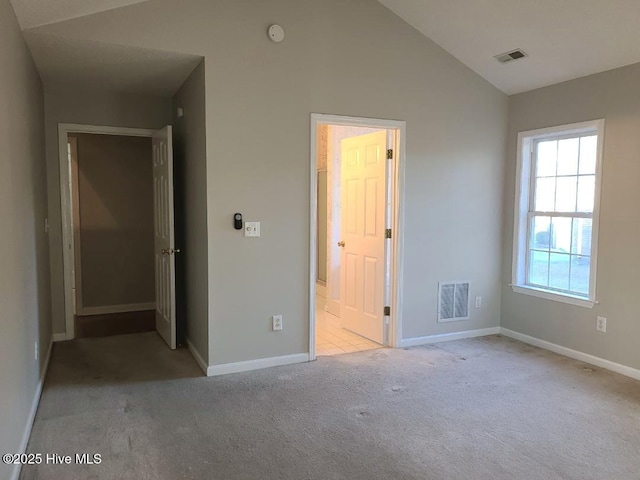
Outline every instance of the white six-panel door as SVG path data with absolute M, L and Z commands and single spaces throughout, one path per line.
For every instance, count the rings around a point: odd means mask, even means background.
M 342 250 L 341 275 L 342 323 L 343 327 L 378 343 L 384 343 L 384 333 L 385 220 L 387 131 L 380 131 L 375 133 L 342 140 L 341 155 L 341 227 L 342 239 L 340 243 Z
M 156 313 L 156 329 L 172 350 L 176 348 L 176 318 L 175 295 L 175 258 L 173 180 L 172 126 L 168 126 L 154 133 L 153 140 L 153 180 L 154 202 L 154 237 L 155 271 Z

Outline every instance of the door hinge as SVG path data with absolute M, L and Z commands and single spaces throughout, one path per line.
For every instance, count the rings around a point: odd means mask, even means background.
M 393 149 L 387 149 L 387 159 L 393 159 Z
M 385 238 L 390 239 L 392 238 L 392 229 L 386 229 L 385 234 Z
M 384 316 L 390 316 L 391 313 L 390 306 L 385 306 L 384 309 Z

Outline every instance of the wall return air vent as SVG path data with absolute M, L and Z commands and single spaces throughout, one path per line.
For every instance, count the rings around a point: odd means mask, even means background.
M 506 52 L 493 57 L 501 63 L 507 63 L 527 57 L 527 55 L 522 49 L 516 49 L 508 52 Z
M 469 319 L 469 282 L 440 282 L 438 290 L 438 323 Z

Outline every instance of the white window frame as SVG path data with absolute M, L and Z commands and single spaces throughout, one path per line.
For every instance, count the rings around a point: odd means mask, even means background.
M 517 146 L 517 161 L 513 245 L 512 278 L 511 286 L 514 292 L 584 307 L 591 308 L 597 303 L 596 294 L 597 261 L 603 153 L 604 141 L 604 119 L 595 120 L 528 131 L 519 132 Z M 531 181 L 534 143 L 542 139 L 564 135 L 578 135 L 591 132 L 597 134 L 595 187 L 594 194 L 594 205 L 592 219 L 592 230 L 590 266 L 589 292 L 588 297 L 579 296 L 553 290 L 528 285 L 526 280 L 529 209 L 532 190 Z

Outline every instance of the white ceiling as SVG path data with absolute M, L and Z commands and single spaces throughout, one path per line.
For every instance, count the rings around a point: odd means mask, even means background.
M 13 6 L 20 25 L 23 30 L 26 29 L 88 15 L 125 6 L 143 2 L 148 0 L 10 0 Z
M 640 0 L 378 0 L 506 94 L 513 94 L 634 63 L 640 62 Z M 147 90 L 141 86 L 151 78 L 156 79 L 152 89 L 163 95 L 176 88 L 175 81 L 199 62 L 199 57 L 54 37 L 48 39 L 27 29 L 144 2 L 149 0 L 11 0 L 44 81 L 90 83 L 96 87 L 128 91 Z M 499 64 L 493 56 L 519 47 L 529 54 L 527 58 L 506 64 Z
M 172 96 L 201 61 L 202 57 L 171 52 L 97 42 L 80 39 L 65 38 L 26 31 L 24 35 L 31 51 L 37 68 L 45 84 L 49 83 L 129 93 L 165 96 Z
M 378 0 L 506 94 L 513 94 L 619 67 L 640 62 L 640 0 Z M 498 63 L 492 56 L 521 47 L 528 54 L 528 58 L 505 64 Z

